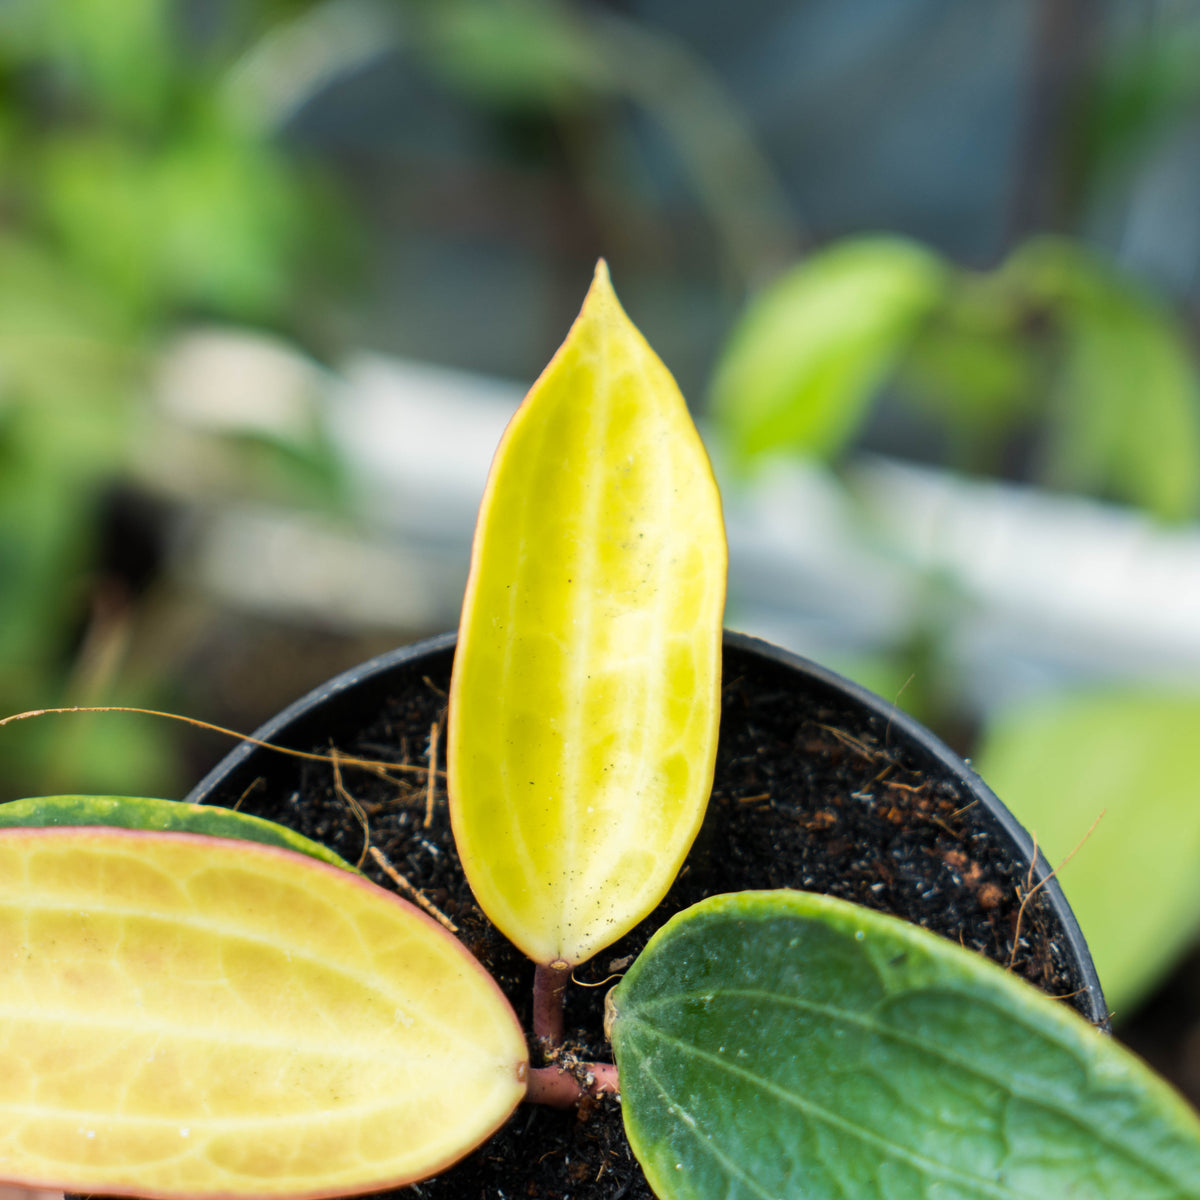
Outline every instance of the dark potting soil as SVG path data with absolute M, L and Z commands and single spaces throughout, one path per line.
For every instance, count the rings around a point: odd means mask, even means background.
M 838 703 L 797 695 L 794 675 L 775 664 L 727 647 L 721 733 L 713 795 L 704 825 L 676 883 L 659 907 L 639 927 L 576 972 L 565 1004 L 568 1049 L 584 1060 L 612 1061 L 602 1030 L 604 996 L 617 974 L 671 915 L 709 895 L 752 888 L 797 887 L 844 897 L 923 925 L 990 957 L 1053 995 L 1069 998 L 1082 987 L 1054 933 L 1057 927 L 1040 891 L 1029 896 L 1028 864 L 1006 861 L 1002 836 L 952 781 L 928 779 L 910 751 L 893 748 L 885 720 L 872 716 L 867 728 Z M 353 863 L 363 854 L 365 829 L 351 807 L 351 797 L 369 824 L 371 843 L 459 929 L 459 937 L 496 977 L 528 1030 L 533 966 L 498 933 L 474 903 L 450 834 L 443 775 L 436 774 L 431 795 L 426 771 L 433 725 L 438 772 L 445 770 L 442 751 L 449 655 L 439 671 L 393 694 L 358 738 L 335 747 L 344 754 L 411 765 L 400 783 L 346 768 L 337 782 L 327 764 L 304 764 L 298 787 L 279 794 L 262 780 L 241 798 L 241 809 L 280 821 L 330 846 Z M 653 1196 L 626 1142 L 618 1102 L 605 1098 L 565 1112 L 524 1104 L 505 1127 L 462 1162 L 435 1178 L 389 1194 L 399 1200 L 566 1200 L 652 1200 Z M 397 889 L 369 857 L 363 870 L 386 888 Z

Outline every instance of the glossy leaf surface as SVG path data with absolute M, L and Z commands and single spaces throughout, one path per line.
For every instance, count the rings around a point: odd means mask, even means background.
M 1084 1196 L 1092 1200 L 1192 1200 L 1200 1195 L 1200 1123 L 1183 1101 L 1129 1053 L 1061 1005 L 983 959 L 921 929 L 829 897 L 782 891 L 716 896 L 677 916 L 658 933 L 614 992 L 613 1043 L 622 1082 L 623 1113 L 630 1141 L 657 1195 L 667 1200 L 1042 1200 Z
M 138 830 L 186 832 L 254 841 L 296 851 L 349 870 L 355 869 L 325 846 L 272 821 L 217 806 L 199 805 L 164 799 L 116 796 L 61 795 L 22 799 L 0 804 L 0 828 L 21 827 L 105 826 Z
M 633 926 L 664 895 L 696 834 L 711 786 L 719 711 L 720 650 L 726 559 L 720 501 L 706 455 L 674 381 L 621 309 L 602 263 L 570 335 L 512 420 L 496 455 L 480 512 L 452 680 L 449 726 L 449 783 L 454 830 L 465 869 L 480 904 L 505 935 L 537 962 L 580 962 Z
M 786 273 L 754 300 L 732 335 L 713 382 L 713 407 L 737 456 L 746 462 L 769 452 L 795 452 L 816 456 L 836 454 L 858 431 L 876 391 L 896 365 L 921 319 L 943 298 L 946 270 L 934 254 L 915 243 L 889 237 L 867 237 L 848 241 L 813 256 Z
M 1060 881 L 1085 934 L 1115 1020 L 1120 1021 L 1192 944 L 1200 925 L 1200 801 L 1196 779 L 1196 747 L 1200 732 L 1200 694 L 1123 690 L 1100 694 L 1091 689 L 1014 707 L 990 722 L 975 760 L 978 769 L 1037 840 L 1051 863 L 1059 864 L 1088 835 L 1086 841 L 1059 872 Z
M 524 1092 L 525 1043 L 513 1013 L 491 979 L 457 942 L 414 908 L 355 874 L 271 846 L 185 834 L 70 828 L 2 830 L 0 840 L 0 1178 L 78 1192 L 180 1197 L 325 1196 L 381 1189 L 426 1176 L 462 1155 L 503 1122 Z

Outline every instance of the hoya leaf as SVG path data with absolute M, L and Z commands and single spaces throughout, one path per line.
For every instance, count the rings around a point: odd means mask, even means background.
M 497 452 L 481 506 L 453 671 L 449 719 L 449 793 L 454 830 L 463 865 L 479 903 L 502 931 L 534 961 L 578 963 L 624 933 L 652 909 L 672 882 L 700 825 L 711 785 L 716 745 L 726 552 L 719 497 L 702 444 L 671 375 L 623 313 L 601 262 L 584 306 L 566 341 L 514 416 Z
M 1035 834 L 1050 861 L 1061 863 L 1086 835 L 1087 839 L 1058 874 L 1087 939 L 1116 1020 L 1131 1014 L 1134 1006 L 1186 951 L 1200 929 L 1200 811 L 1196 783 L 1196 748 L 1200 725 L 1200 694 L 1137 690 L 1089 691 L 1016 706 L 988 724 L 975 764 L 1022 823 Z
M 1200 1196 L 1200 1123 L 1184 1102 L 1132 1055 L 1061 1005 L 981 957 L 916 927 L 830 897 L 782 891 L 715 896 L 680 914 L 660 930 L 614 992 L 612 1033 L 627 1133 L 654 1191 L 665 1200 L 925 1200 L 1036 1200 L 1072 1196 L 1102 1200 L 1193 1200 Z
M 285 848 L 316 858 L 347 870 L 355 869 L 325 846 L 274 822 L 221 807 L 142 797 L 74 795 L 60 795 L 22 799 L 0 804 L 0 828 L 21 827 L 106 826 L 137 830 L 186 832 L 254 841 Z
M 252 842 L 96 827 L 0 830 L 0 1177 L 29 1186 L 157 1197 L 322 1197 L 394 1187 L 431 1174 L 474 1147 L 506 1118 L 525 1090 L 526 1047 L 514 1014 L 492 980 L 458 942 L 417 910 L 358 875 L 288 851 Z
M 894 368 L 921 321 L 944 296 L 946 269 L 937 257 L 915 243 L 892 237 L 867 237 L 844 242 L 811 257 L 781 277 L 753 302 L 732 335 L 717 369 L 712 394 L 714 409 L 737 456 L 745 462 L 770 452 L 791 451 L 817 456 L 835 455 L 855 435 L 877 390 Z

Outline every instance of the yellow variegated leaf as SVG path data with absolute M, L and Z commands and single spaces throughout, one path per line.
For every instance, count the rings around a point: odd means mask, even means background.
M 355 874 L 276 847 L 193 835 L 102 828 L 0 830 L 0 1179 L 73 1191 L 172 1197 L 330 1196 L 391 1187 L 426 1176 L 461 1156 L 501 1124 L 524 1093 L 527 1050 L 514 1014 L 490 978 L 456 941 L 414 908 Z
M 449 716 L 449 776 L 452 820 L 463 864 L 480 904 L 500 929 L 534 961 L 577 963 L 619 937 L 652 909 L 673 880 L 700 825 L 711 786 L 719 711 L 719 677 L 726 556 L 720 501 L 707 457 L 673 378 L 622 311 L 602 263 L 571 333 L 510 423 L 494 461 L 481 506 L 454 667 Z

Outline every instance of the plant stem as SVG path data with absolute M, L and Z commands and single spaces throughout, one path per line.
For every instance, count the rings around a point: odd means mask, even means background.
M 575 1071 L 557 1066 L 530 1069 L 528 1076 L 526 1098 L 528 1102 L 561 1108 L 571 1107 L 587 1096 L 597 1097 L 604 1094 L 620 1095 L 616 1065 L 605 1063 L 585 1063 Z
M 551 1050 L 561 1046 L 563 1038 L 563 1005 L 565 989 L 570 973 L 570 965 L 560 959 L 548 964 L 537 964 L 534 977 L 532 1022 L 534 1035 L 539 1039 L 544 1049 Z

